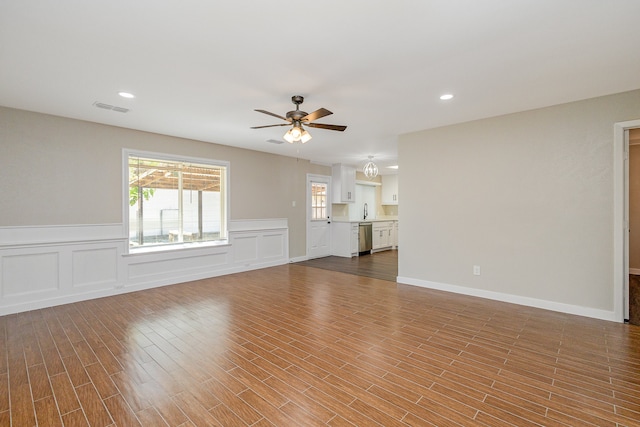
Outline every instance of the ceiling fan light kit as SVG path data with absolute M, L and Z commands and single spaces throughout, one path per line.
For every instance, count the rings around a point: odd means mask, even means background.
M 283 137 L 287 142 L 292 143 L 300 141 L 304 143 L 308 142 L 312 137 L 309 132 L 304 129 L 301 124 L 294 124 L 294 127 L 293 127 L 285 133 Z
M 296 95 L 292 97 L 292 101 L 296 106 L 295 110 L 287 112 L 285 117 L 265 110 L 256 109 L 255 111 L 276 117 L 286 121 L 288 123 L 252 127 L 252 129 L 280 126 L 293 126 L 284 134 L 283 138 L 289 143 L 300 142 L 305 143 L 309 141 L 312 137 L 308 131 L 303 128 L 303 125 L 310 127 L 339 131 L 344 131 L 347 126 L 326 124 L 312 123 L 315 120 L 329 115 L 334 113 L 324 108 L 321 108 L 309 114 L 299 109 L 299 105 L 303 103 L 304 99 L 301 95 Z

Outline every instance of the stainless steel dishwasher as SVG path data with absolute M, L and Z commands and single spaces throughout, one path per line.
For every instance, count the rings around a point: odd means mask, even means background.
M 370 254 L 372 249 L 372 223 L 359 223 L 359 255 Z

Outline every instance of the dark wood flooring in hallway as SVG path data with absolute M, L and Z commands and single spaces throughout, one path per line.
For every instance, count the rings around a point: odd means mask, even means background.
M 640 326 L 640 275 L 629 275 L 629 324 L 636 325 Z
M 331 256 L 313 259 L 297 263 L 298 265 L 326 269 L 351 274 L 391 281 L 395 282 L 398 274 L 398 250 L 387 250 L 357 257 L 348 258 L 344 257 Z

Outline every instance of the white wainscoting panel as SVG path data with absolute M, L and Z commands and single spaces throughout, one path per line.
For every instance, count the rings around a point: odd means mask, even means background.
M 213 244 L 184 245 L 170 250 L 127 253 L 126 227 L 120 224 L 76 225 L 20 227 L 0 227 L 0 315 L 8 314 L 155 287 L 284 264 L 288 263 L 288 225 L 286 219 L 254 219 L 229 221 L 229 241 Z
M 126 256 L 126 288 L 138 290 L 169 284 L 201 279 L 218 275 L 225 272 L 228 261 L 230 248 L 229 244 L 198 249 L 187 249 L 179 251 L 159 252 Z
M 72 269 L 73 275 L 72 279 L 73 287 L 77 288 L 107 285 L 108 286 L 116 286 L 118 282 L 118 260 L 120 255 L 117 247 L 109 246 L 103 247 L 87 248 L 73 251 L 72 256 Z
M 263 235 L 262 240 L 263 238 L 262 250 L 263 254 L 262 255 L 265 260 L 272 259 L 279 259 L 286 256 L 286 243 L 285 239 L 287 236 L 281 232 L 276 234 L 267 234 Z
M 238 264 L 245 263 L 249 266 L 252 262 L 255 263 L 258 259 L 258 236 L 254 234 L 244 235 L 241 233 L 233 233 L 231 237 L 231 243 L 233 246 L 233 261 Z
M 286 219 L 278 220 L 260 220 L 232 221 L 230 225 L 230 241 L 233 253 L 232 260 L 236 271 L 242 271 L 263 268 L 288 263 L 289 252 L 288 247 L 288 231 Z
M 1 291 L 0 306 L 0 315 L 78 301 L 112 294 L 121 284 L 121 261 L 125 246 L 125 239 L 78 241 L 77 236 L 56 243 L 54 237 L 47 235 L 47 231 L 53 231 L 53 236 L 57 236 L 62 232 L 54 227 L 38 227 L 38 231 L 43 233 L 43 243 L 33 243 L 33 235 L 27 232 L 25 241 L 15 245 L 0 244 L 0 287 Z M 63 230 L 74 232 L 73 227 L 63 227 Z M 26 230 L 21 229 L 19 234 Z
M 60 285 L 59 281 L 58 260 L 59 257 L 57 252 L 23 253 L 18 253 L 8 256 L 2 256 L 2 297 L 13 297 L 31 294 L 43 293 L 58 290 Z

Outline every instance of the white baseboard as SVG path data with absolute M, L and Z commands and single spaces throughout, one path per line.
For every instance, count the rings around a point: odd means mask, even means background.
M 288 261 L 291 263 L 293 263 L 307 261 L 309 258 L 305 255 L 306 256 L 303 256 L 292 258 Z
M 46 299 L 40 299 L 3 306 L 0 309 L 1 314 L 5 315 L 18 313 L 67 304 L 69 304 L 81 301 L 99 298 L 111 296 L 120 293 L 118 290 L 110 289 L 96 291 L 85 293 L 68 295 Z
M 515 304 L 543 309 L 604 320 L 618 322 L 622 322 L 622 319 L 617 319 L 613 311 L 609 311 L 538 299 L 490 291 L 440 283 L 407 277 L 397 276 L 398 283 L 422 287 L 437 290 L 478 297 Z

